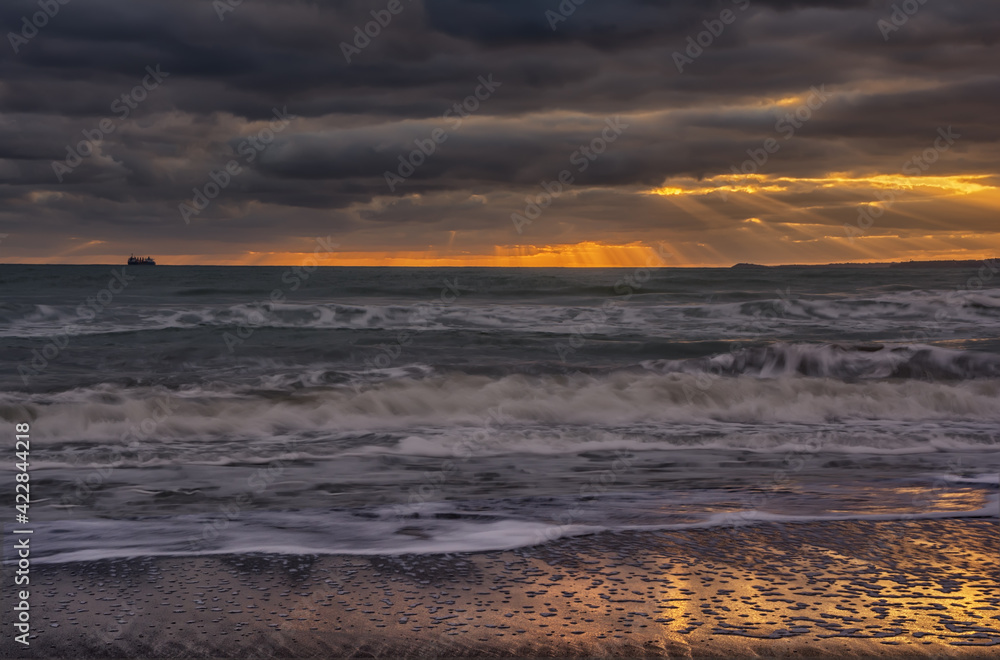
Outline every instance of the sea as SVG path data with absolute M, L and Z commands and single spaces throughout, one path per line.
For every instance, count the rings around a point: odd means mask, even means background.
M 33 562 L 243 553 L 388 555 L 485 551 L 527 547 L 595 533 L 607 534 L 822 521 L 997 517 L 1000 464 L 1000 278 L 995 261 L 977 267 L 640 268 L 594 269 L 115 266 L 0 265 L 0 420 L 5 459 L 0 464 L 10 500 L 4 530 L 30 528 Z M 30 503 L 25 523 L 14 522 L 13 483 L 23 461 L 29 463 Z M 29 423 L 29 443 L 15 448 L 16 423 Z

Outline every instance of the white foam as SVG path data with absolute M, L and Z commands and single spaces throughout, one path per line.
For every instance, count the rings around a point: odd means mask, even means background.
M 212 388 L 173 392 L 160 388 L 121 388 L 107 386 L 48 395 L 0 394 L 0 404 L 35 418 L 33 440 L 39 444 L 67 442 L 120 444 L 144 424 L 149 431 L 138 434 L 152 441 L 200 443 L 209 438 L 270 438 L 283 435 L 329 437 L 344 433 L 405 432 L 417 439 L 406 442 L 417 453 L 441 453 L 432 445 L 445 429 L 451 436 L 447 443 L 461 442 L 488 450 L 492 439 L 526 445 L 541 439 L 532 429 L 543 428 L 551 435 L 602 443 L 618 441 L 613 437 L 589 436 L 581 427 L 645 434 L 665 434 L 669 445 L 670 429 L 688 427 L 692 434 L 704 434 L 703 442 L 713 442 L 711 435 L 768 432 L 776 439 L 785 431 L 825 432 L 837 429 L 869 434 L 851 445 L 864 447 L 866 438 L 919 431 L 920 437 L 910 445 L 896 443 L 891 450 L 936 443 L 938 447 L 961 446 L 963 433 L 981 436 L 1000 420 L 1000 380 L 990 379 L 944 383 L 908 380 L 846 382 L 827 378 L 786 378 L 762 380 L 746 376 L 708 380 L 699 374 L 616 373 L 605 376 L 534 377 L 516 376 L 496 377 L 456 375 L 390 379 L 358 392 L 349 386 L 334 386 L 279 396 L 258 396 Z
M 985 473 L 987 474 L 969 475 L 958 475 L 950 474 L 938 475 L 938 478 L 944 481 L 955 483 L 977 484 L 992 485 L 1000 487 L 1000 473 Z
M 1000 518 L 1000 495 L 989 495 L 984 506 L 976 510 L 903 512 L 871 514 L 857 513 L 823 513 L 807 515 L 792 515 L 756 510 L 743 510 L 706 513 L 698 521 L 640 525 L 567 523 L 562 525 L 536 520 L 504 518 L 483 521 L 420 519 L 418 523 L 390 516 L 358 519 L 347 514 L 330 512 L 241 512 L 236 518 L 214 525 L 216 532 L 207 538 L 202 531 L 219 521 L 219 517 L 181 516 L 169 519 L 125 520 L 83 520 L 34 523 L 34 528 L 42 550 L 31 559 L 39 564 L 146 556 L 196 556 L 226 554 L 265 553 L 300 555 L 389 555 L 496 551 L 536 545 L 560 538 L 612 531 L 663 531 L 750 525 L 771 522 L 790 524 L 841 521 L 898 521 L 927 519 Z

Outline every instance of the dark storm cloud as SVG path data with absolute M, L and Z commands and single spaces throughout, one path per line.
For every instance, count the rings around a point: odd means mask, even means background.
M 578 240 L 601 240 L 585 232 L 613 230 L 604 210 L 618 209 L 621 230 L 657 229 L 664 221 L 647 198 L 633 194 L 677 176 L 698 179 L 728 173 L 767 138 L 778 137 L 776 122 L 793 106 L 774 104 L 823 85 L 830 97 L 760 170 L 771 176 L 820 177 L 827 173 L 892 174 L 934 139 L 938 126 L 953 126 L 963 137 L 932 172 L 940 176 L 989 172 L 998 159 L 1000 8 L 991 0 L 927 1 L 895 31 L 878 27 L 901 2 L 849 0 L 625 1 L 399 0 L 401 10 L 347 61 L 343 47 L 389 0 L 322 2 L 247 0 L 224 11 L 208 0 L 115 1 L 69 0 L 31 37 L 22 37 L 23 19 L 39 12 L 38 0 L 13 0 L 0 6 L 0 212 L 6 246 L 41 255 L 53 235 L 89 236 L 95 240 L 159 236 L 212 244 L 239 233 L 239 245 L 335 230 L 364 236 L 370 228 L 398 227 L 401 244 L 428 245 L 423 229 L 483 231 L 484 246 L 498 239 L 489 228 L 510 232 L 506 217 L 523 206 L 523 196 L 565 169 L 573 152 L 600 135 L 605 119 L 621 115 L 630 126 L 575 182 L 580 189 L 602 189 L 616 201 L 610 207 L 562 199 L 563 223 L 537 229 L 543 235 L 578 227 Z M 187 229 L 176 208 L 234 158 L 244 169 Z M 391 192 L 385 177 L 437 127 L 449 131 L 447 140 Z M 239 145 L 265 127 L 275 107 L 299 117 L 250 163 L 238 154 Z M 474 93 L 480 76 L 491 76 L 501 84 L 458 128 L 442 114 Z M 736 18 L 679 72 L 674 57 L 726 10 Z M 94 152 L 61 176 L 54 170 L 106 118 L 114 123 Z M 149 66 L 170 74 L 121 118 L 119 101 L 140 86 Z M 675 227 L 705 226 L 682 212 L 675 214 Z M 400 198 L 418 193 L 425 199 L 416 206 Z M 843 211 L 830 211 L 828 222 L 840 222 Z
M 577 40 L 599 48 L 635 48 L 666 37 L 680 35 L 696 25 L 700 31 L 703 19 L 726 8 L 734 9 L 752 6 L 782 11 L 812 7 L 849 8 L 871 5 L 870 0 L 733 0 L 711 3 L 676 1 L 654 2 L 647 0 L 630 0 L 623 2 L 601 2 L 590 0 L 578 4 L 572 0 L 539 2 L 534 0 L 468 2 L 463 0 L 434 0 L 426 3 L 429 25 L 445 34 L 486 44 L 496 45 L 546 43 L 552 40 Z

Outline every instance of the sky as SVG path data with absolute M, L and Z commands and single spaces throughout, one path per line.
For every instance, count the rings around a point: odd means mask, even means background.
M 366 0 L 331 2 L 269 0 L 3 0 L 0 14 L 0 263 L 121 263 L 131 253 L 154 256 L 160 264 L 288 264 L 439 266 L 707 266 L 986 258 L 999 254 L 1000 6 L 995 0 L 718 0 L 713 2 L 632 0 Z

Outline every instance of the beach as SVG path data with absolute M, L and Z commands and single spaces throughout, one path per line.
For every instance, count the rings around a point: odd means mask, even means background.
M 436 657 L 947 658 L 993 658 L 1000 641 L 1000 594 L 996 590 L 1000 538 L 996 519 L 926 521 L 769 524 L 668 532 L 604 533 L 503 552 L 378 556 L 223 555 L 206 557 L 139 558 L 43 565 L 37 569 L 31 657 L 125 658 L 214 657 L 254 658 L 275 657 L 414 658 Z M 10 637 L 4 639 L 4 657 L 15 657 Z

